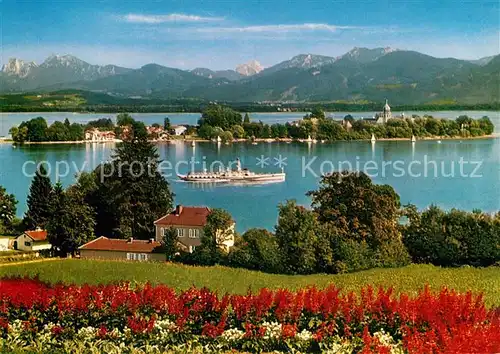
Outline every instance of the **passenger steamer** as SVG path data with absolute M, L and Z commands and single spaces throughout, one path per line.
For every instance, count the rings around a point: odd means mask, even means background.
M 222 169 L 217 172 L 207 172 L 206 170 L 202 172 L 190 172 L 185 175 L 177 175 L 181 180 L 189 182 L 212 183 L 216 182 L 223 183 L 243 183 L 249 182 L 253 183 L 282 182 L 285 180 L 285 174 L 282 169 L 282 173 L 256 173 L 251 171 L 246 168 L 241 169 L 241 163 L 239 159 L 237 159 L 237 167 L 235 171 L 228 168 L 226 170 Z

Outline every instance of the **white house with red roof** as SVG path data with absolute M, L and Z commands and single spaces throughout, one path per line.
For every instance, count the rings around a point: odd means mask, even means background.
M 26 231 L 21 235 L 16 238 L 14 242 L 14 249 L 25 251 L 38 251 L 51 249 L 51 245 L 47 238 L 47 230 L 42 230 L 38 228 L 37 230 Z
M 204 228 L 207 222 L 207 218 L 211 211 L 209 207 L 195 207 L 178 205 L 173 211 L 154 222 L 156 233 L 156 241 L 161 242 L 168 228 L 172 228 L 176 230 L 177 234 L 177 239 L 181 248 L 186 251 L 193 252 L 196 247 L 201 245 L 201 239 L 204 234 Z M 234 245 L 234 232 L 235 224 L 233 223 L 229 231 L 227 236 L 220 246 L 227 251 Z

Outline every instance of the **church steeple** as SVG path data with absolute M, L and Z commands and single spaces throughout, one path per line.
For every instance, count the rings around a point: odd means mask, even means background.
M 386 112 L 391 110 L 389 104 L 388 106 L 388 101 L 386 98 L 385 102 L 384 109 L 383 108 L 384 112 Z
M 388 106 L 388 101 L 386 98 L 385 106 L 384 104 L 382 115 L 383 123 L 388 123 L 386 122 L 392 118 L 391 109 L 389 105 Z

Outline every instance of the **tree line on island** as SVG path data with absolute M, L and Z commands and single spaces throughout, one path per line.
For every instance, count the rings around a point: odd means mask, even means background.
M 392 119 L 382 124 L 377 124 L 368 119 L 355 119 L 350 115 L 346 115 L 343 120 L 336 120 L 325 116 L 325 112 L 319 107 L 314 108 L 300 120 L 296 122 L 269 124 L 259 121 L 252 121 L 248 113 L 242 114 L 227 106 L 214 104 L 206 107 L 202 114 L 197 126 L 188 126 L 184 136 L 213 140 L 219 137 L 224 142 L 231 142 L 235 140 L 274 139 L 305 139 L 309 138 L 327 141 L 350 140 L 369 140 L 373 134 L 377 139 L 384 138 L 404 138 L 409 139 L 413 136 L 418 138 L 435 137 L 474 137 L 490 135 L 494 130 L 494 126 L 490 119 L 485 116 L 479 119 L 473 119 L 465 115 L 460 116 L 454 120 L 448 119 L 440 119 L 427 115 L 421 117 L 416 115 L 401 119 Z M 117 137 L 121 137 L 125 127 L 130 128 L 134 120 L 129 114 L 121 113 L 117 116 L 116 124 L 109 118 L 102 118 L 85 124 L 71 123 L 66 118 L 64 122 L 57 121 L 49 126 L 43 117 L 37 117 L 10 129 L 10 133 L 15 143 L 34 142 L 67 141 L 81 141 L 85 139 L 85 130 L 94 129 L 113 131 Z M 155 127 L 161 127 L 167 131 L 171 128 L 169 117 L 165 117 L 163 127 L 156 123 L 151 126 Z M 151 140 L 159 138 L 153 134 L 148 135 Z
M 225 237 L 217 230 L 227 230 L 232 221 L 231 215 L 225 210 L 215 208 L 208 218 L 201 244 L 193 253 L 185 253 L 177 248 L 177 235 L 173 229 L 166 231 L 163 242 L 163 250 L 169 260 L 188 264 L 211 265 L 218 264 L 284 274 L 341 273 L 377 267 L 395 267 L 413 262 L 438 264 L 444 266 L 471 265 L 486 266 L 500 262 L 500 212 L 492 215 L 478 211 L 468 212 L 456 210 L 444 211 L 433 205 L 420 213 L 414 205 L 401 206 L 399 196 L 391 186 L 373 184 L 370 178 L 363 173 L 345 171 L 323 176 L 318 189 L 308 193 L 312 201 L 311 208 L 306 208 L 291 200 L 279 205 L 279 216 L 273 233 L 263 229 L 251 229 L 236 238 L 235 246 L 226 252 L 220 248 L 219 238 Z M 159 157 L 156 148 L 147 138 L 146 128 L 142 122 L 131 121 L 132 133 L 115 149 L 112 160 L 104 163 L 93 171 L 79 175 L 75 184 L 64 189 L 59 181 L 54 186 L 41 164 L 31 184 L 27 205 L 27 210 L 23 220 L 16 219 L 16 198 L 0 187 L 0 234 L 14 234 L 39 227 L 47 229 L 53 255 L 64 256 L 75 253 L 79 246 L 101 235 L 114 238 L 154 239 L 154 221 L 173 209 L 173 197 L 168 181 L 158 172 Z M 403 217 L 407 219 L 406 223 L 400 222 Z M 142 170 L 151 173 L 138 173 Z
M 204 110 L 198 124 L 198 136 L 207 139 L 213 139 L 219 136 L 224 141 L 230 141 L 234 139 L 305 139 L 309 138 L 328 141 L 347 140 L 365 140 L 370 139 L 373 133 L 377 138 L 405 138 L 410 139 L 413 135 L 421 138 L 438 136 L 447 137 L 471 137 L 489 135 L 494 132 L 494 125 L 487 116 L 477 120 L 463 115 L 454 120 L 448 119 L 439 119 L 426 115 L 420 117 L 416 115 L 403 119 L 391 119 L 387 123 L 377 124 L 371 120 L 363 119 L 355 119 L 350 115 L 346 115 L 343 120 L 336 120 L 325 116 L 325 112 L 319 108 L 314 108 L 299 121 L 282 124 L 278 123 L 269 125 L 262 122 L 252 122 L 247 112 L 243 118 L 241 114 L 228 107 L 219 105 L 211 105 Z

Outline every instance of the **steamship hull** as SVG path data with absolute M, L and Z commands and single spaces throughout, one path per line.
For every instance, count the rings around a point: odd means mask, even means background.
M 178 175 L 178 178 L 182 180 L 187 182 L 206 183 L 243 183 L 247 182 L 251 183 L 266 182 L 278 182 L 285 181 L 285 173 L 276 173 L 274 174 L 266 174 L 244 175 L 215 175 L 198 174 Z

